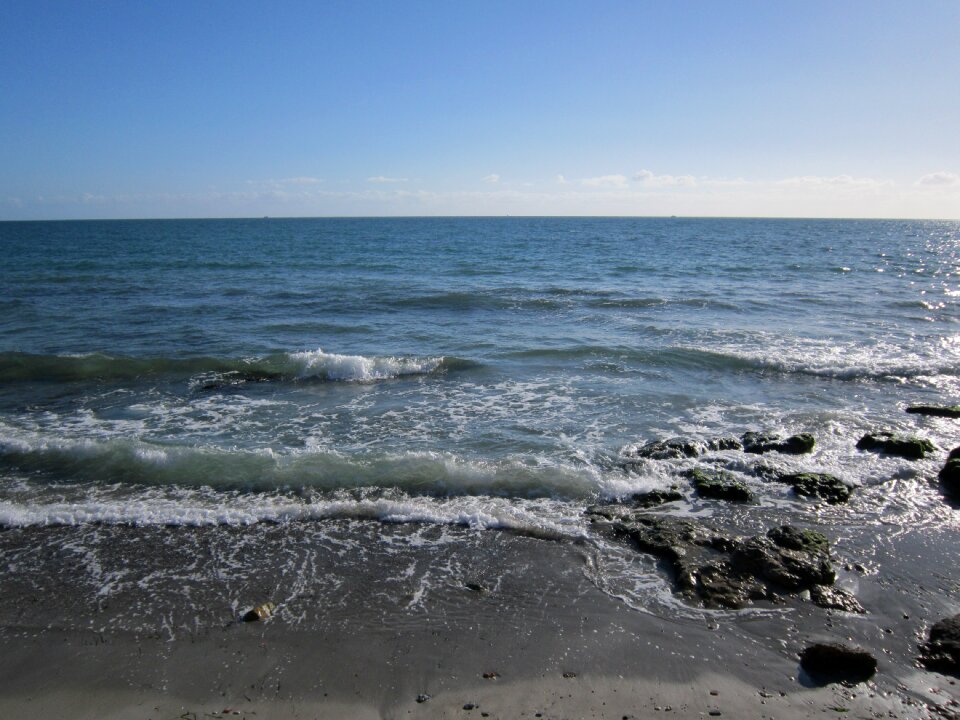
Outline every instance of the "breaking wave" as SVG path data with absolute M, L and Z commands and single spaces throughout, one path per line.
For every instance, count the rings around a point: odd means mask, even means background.
M 189 357 L 181 358 L 146 358 L 115 356 L 97 353 L 82 355 L 44 355 L 14 352 L 0 353 L 0 383 L 37 382 L 121 381 L 142 378 L 190 379 L 193 386 L 204 387 L 246 382 L 315 380 L 337 382 L 369 382 L 413 375 L 422 375 L 472 368 L 477 364 L 465 359 L 448 357 L 372 356 L 337 354 L 318 350 L 275 354 L 252 358 Z
M 481 495 L 505 497 L 586 499 L 598 495 L 618 495 L 631 490 L 644 480 L 627 480 L 622 474 L 610 473 L 586 462 L 545 459 L 529 455 L 494 459 L 470 459 L 448 452 L 426 451 L 367 451 L 349 454 L 325 449 L 285 451 L 163 444 L 128 438 L 67 438 L 50 434 L 16 430 L 8 426 L 0 428 L 0 469 L 33 481 L 168 487 L 209 487 L 217 490 L 266 492 L 285 488 L 300 491 L 324 491 L 365 487 L 396 488 L 408 493 L 438 497 Z

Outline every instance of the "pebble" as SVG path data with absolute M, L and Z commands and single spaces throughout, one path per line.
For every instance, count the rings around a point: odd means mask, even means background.
M 416 699 L 417 704 L 418 703 L 422 703 L 426 702 L 431 699 L 432 696 L 428 694 L 419 694 Z
M 478 705 L 474 703 L 467 703 L 463 705 L 463 709 L 466 710 L 471 710 L 475 709 L 479 706 Z

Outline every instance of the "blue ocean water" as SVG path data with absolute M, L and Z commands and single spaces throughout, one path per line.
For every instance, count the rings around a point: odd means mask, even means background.
M 946 450 L 957 443 L 953 421 L 906 415 L 908 403 L 955 403 L 960 393 L 960 224 L 955 222 L 725 219 L 453 218 L 349 219 L 345 218 L 1 223 L 0 238 L 0 523 L 10 526 L 89 523 L 216 524 L 351 517 L 512 528 L 558 536 L 582 534 L 586 505 L 680 482 L 684 462 L 623 466 L 623 453 L 637 443 L 674 436 L 702 439 L 754 430 L 813 433 L 818 442 L 814 455 L 764 461 L 836 473 L 853 486 L 879 487 L 893 478 L 906 485 L 904 508 L 929 507 L 937 498 L 928 485 L 943 457 L 915 463 L 858 452 L 853 445 L 863 432 L 878 428 L 921 433 Z M 745 477 L 767 504 L 791 507 L 800 500 L 750 474 L 753 459 L 719 453 L 717 459 Z M 888 487 L 850 513 L 887 509 Z M 684 486 L 693 511 L 718 512 Z

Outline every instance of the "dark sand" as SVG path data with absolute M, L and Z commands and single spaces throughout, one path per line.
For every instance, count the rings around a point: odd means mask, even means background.
M 0 611 L 0 717 L 7 718 L 355 718 L 689 718 L 912 717 L 955 717 L 956 680 L 915 667 L 919 637 L 957 598 L 956 570 L 934 567 L 945 558 L 931 557 L 912 588 L 907 577 L 866 571 L 858 581 L 858 595 L 871 614 L 860 616 L 824 610 L 797 599 L 774 613 L 668 612 L 669 601 L 652 613 L 640 611 L 601 591 L 591 572 L 595 554 L 589 543 L 551 541 L 500 532 L 375 523 L 334 521 L 244 528 L 151 528 L 103 527 L 10 529 L 0 532 L 3 602 Z M 796 653 L 811 639 L 853 641 L 879 657 L 879 672 L 871 682 L 851 687 L 816 684 L 800 670 Z M 264 599 L 278 603 L 276 615 L 262 623 L 236 622 L 238 615 Z M 913 567 L 909 537 L 903 539 L 904 568 Z

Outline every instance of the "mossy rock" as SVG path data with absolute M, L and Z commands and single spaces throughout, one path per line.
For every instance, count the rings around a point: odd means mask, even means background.
M 927 416 L 951 418 L 960 418 L 960 405 L 948 406 L 916 405 L 918 406 L 911 406 L 906 408 L 906 412 L 912 414 L 918 414 Z
M 895 434 L 891 432 L 882 431 L 865 434 L 858 442 L 856 446 L 859 450 L 878 452 L 889 455 L 901 457 L 910 460 L 917 460 L 922 459 L 928 454 L 935 452 L 936 448 L 929 440 L 920 437 Z
M 796 495 L 801 496 L 821 499 L 830 504 L 838 504 L 847 502 L 852 493 L 852 488 L 837 477 L 826 473 L 795 473 L 793 474 L 783 474 L 778 477 L 778 481 L 791 485 Z
M 745 484 L 730 473 L 722 470 L 705 470 L 697 468 L 685 473 L 692 481 L 699 496 L 707 498 L 726 500 L 738 502 L 749 502 L 754 500 L 754 495 Z
M 783 548 L 828 556 L 830 549 L 829 541 L 826 536 L 819 532 L 807 529 L 800 529 L 789 525 L 785 525 L 768 531 L 767 536 L 777 545 Z

